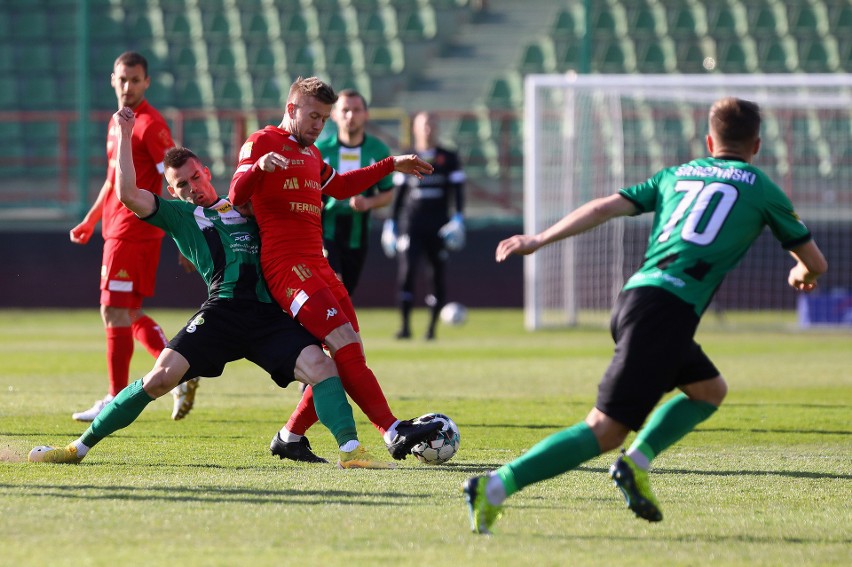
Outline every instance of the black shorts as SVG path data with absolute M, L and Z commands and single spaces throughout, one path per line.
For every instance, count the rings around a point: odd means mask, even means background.
M 190 367 L 181 382 L 200 376 L 213 377 L 221 375 L 227 363 L 244 358 L 256 364 L 268 372 L 277 385 L 283 388 L 293 381 L 296 361 L 303 349 L 310 345 L 320 345 L 319 341 L 285 313 L 274 303 L 219 299 L 206 302 L 170 342 L 168 347 L 178 352 L 188 360 Z
M 596 408 L 608 416 L 635 430 L 640 429 L 646 418 L 666 392 L 679 386 L 714 378 L 720 373 L 693 338 L 700 320 L 693 306 L 661 288 L 647 286 L 623 291 L 617 298 L 611 317 L 611 333 L 616 344 L 614 355 L 599 386 Z

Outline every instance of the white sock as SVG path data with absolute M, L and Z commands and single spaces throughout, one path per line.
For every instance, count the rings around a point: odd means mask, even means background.
M 77 450 L 77 456 L 81 458 L 85 456 L 88 452 L 90 448 L 84 444 L 78 439 L 71 443 L 73 444 Z
M 285 425 L 279 432 L 279 436 L 282 441 L 290 443 L 291 442 L 296 442 L 300 441 L 303 437 L 302 435 L 297 435 L 290 432 Z
M 361 444 L 357 439 L 348 441 L 339 447 L 339 451 L 347 453 L 353 451 Z
M 486 486 L 486 495 L 487 499 L 492 505 L 499 506 L 507 499 L 505 488 L 500 477 L 496 474 L 490 473 L 488 476 L 488 480 Z
M 396 435 L 396 430 L 397 426 L 400 422 L 400 420 L 396 420 L 391 426 L 391 427 L 387 429 L 383 435 L 383 438 L 386 444 L 390 444 L 393 440 Z
M 645 471 L 649 470 L 650 462 L 644 454 L 637 450 L 629 447 L 625 454 L 641 469 Z

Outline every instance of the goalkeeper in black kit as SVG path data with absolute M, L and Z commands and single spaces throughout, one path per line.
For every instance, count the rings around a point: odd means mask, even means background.
M 433 173 L 420 179 L 394 175 L 395 193 L 392 218 L 385 221 L 382 233 L 382 247 L 388 257 L 398 257 L 399 264 L 398 277 L 401 326 L 396 338 L 405 339 L 411 338 L 410 317 L 414 302 L 414 288 L 420 262 L 424 256 L 431 266 L 432 280 L 432 295 L 425 299 L 430 308 L 430 317 L 425 339 L 434 340 L 439 313 L 446 302 L 446 265 L 449 251 L 461 250 L 465 242 L 465 231 L 463 214 L 465 177 L 458 155 L 437 145 L 437 132 L 434 118 L 429 112 L 420 112 L 413 118 L 412 131 L 415 153 L 434 167 Z M 450 218 L 451 202 L 455 211 Z

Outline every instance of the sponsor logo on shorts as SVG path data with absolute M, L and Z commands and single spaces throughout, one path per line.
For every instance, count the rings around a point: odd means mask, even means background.
M 204 324 L 205 320 L 204 321 L 203 315 L 198 315 L 187 325 L 186 329 L 187 333 L 194 333 L 197 329 L 198 326 Z
M 328 320 L 333 317 L 337 315 L 338 312 L 337 312 L 336 308 L 328 308 L 327 311 L 326 319 Z
M 288 299 L 293 297 L 293 296 L 297 291 L 296 289 L 292 288 L 287 288 L 286 291 L 286 295 Z
M 131 277 L 130 276 L 126 269 L 121 269 L 116 273 L 115 277 L 118 278 L 128 279 Z

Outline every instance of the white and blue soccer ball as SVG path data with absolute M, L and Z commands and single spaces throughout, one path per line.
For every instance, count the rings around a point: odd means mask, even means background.
M 450 302 L 443 306 L 440 312 L 440 319 L 446 324 L 452 326 L 459 326 L 464 324 L 467 320 L 468 314 L 467 309 L 463 304 L 456 302 Z
M 444 414 L 436 413 L 428 413 L 415 419 L 413 423 L 427 423 L 437 421 L 441 422 L 441 428 L 432 433 L 429 437 L 412 448 L 411 452 L 420 462 L 431 465 L 438 465 L 448 462 L 457 452 L 460 445 L 460 432 L 454 421 Z

